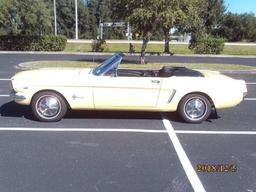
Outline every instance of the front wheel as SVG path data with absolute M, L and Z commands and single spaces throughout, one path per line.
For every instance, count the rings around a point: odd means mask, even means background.
M 189 94 L 183 98 L 179 104 L 178 109 L 178 113 L 182 119 L 186 122 L 191 123 L 200 123 L 204 121 L 210 116 L 211 112 L 211 105 L 209 99 L 202 95 L 198 94 Z
M 50 122 L 55 122 L 61 120 L 66 113 L 67 111 L 67 105 L 64 99 L 58 94 L 54 92 L 48 91 L 43 91 L 45 92 L 40 92 L 36 94 L 33 98 L 31 105 L 33 114 L 39 121 Z

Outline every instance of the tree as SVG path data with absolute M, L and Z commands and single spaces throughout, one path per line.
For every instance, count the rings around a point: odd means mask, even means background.
M 20 30 L 20 34 L 25 35 L 39 35 L 48 34 L 52 32 L 53 31 L 52 24 L 52 18 L 50 9 L 44 1 L 38 0 L 28 0 L 24 1 L 17 1 L 17 14 L 20 18 L 20 22 L 18 27 Z
M 229 41 L 240 41 L 242 40 L 244 35 L 243 34 L 242 24 L 240 16 L 238 14 L 234 14 L 229 12 L 229 13 L 226 14 L 222 23 L 222 25 L 220 29 L 219 30 L 218 34 L 223 37 L 224 37 Z
M 112 17 L 112 0 L 91 0 L 88 4 L 89 14 L 89 18 L 90 28 L 91 38 L 96 39 L 96 38 L 99 34 L 99 24 L 102 23 L 107 22 L 111 22 L 113 21 L 111 15 Z M 114 29 L 110 28 L 108 28 L 108 30 L 104 34 L 104 38 L 121 37 L 123 36 L 121 31 L 115 28 Z
M 129 4 L 126 4 L 126 7 L 131 10 L 129 17 L 128 15 L 128 20 L 135 29 L 141 32 L 142 36 L 143 42 L 141 50 L 141 64 L 145 64 L 145 52 L 148 42 L 149 42 L 152 31 L 156 30 L 159 26 L 156 9 L 158 8 L 158 4 L 156 0 L 139 0 L 141 1 L 136 1 L 136 3 L 133 2 Z
M 88 4 L 89 17 L 88 20 L 90 28 L 89 29 L 90 38 L 96 39 L 96 38 L 98 34 L 99 19 L 96 18 L 100 16 L 98 12 L 97 14 L 97 8 L 98 4 L 97 0 L 91 0 Z
M 120 18 L 125 20 L 131 24 L 135 31 L 137 31 L 141 34 L 143 42 L 141 49 L 141 64 L 145 63 L 145 51 L 151 35 L 154 31 L 160 27 L 160 24 L 158 15 L 158 11 L 160 4 L 163 1 L 155 0 L 118 0 L 113 2 L 113 9 L 114 7 L 113 13 L 114 18 Z
M 84 3 L 83 0 L 79 0 L 78 3 L 78 15 L 79 21 L 78 19 L 79 38 L 81 38 L 90 39 L 91 37 L 90 30 L 92 26 L 90 25 L 89 18 L 90 17 L 89 13 L 89 9 L 87 5 L 87 4 Z
M 176 25 L 177 25 L 182 22 L 186 19 L 186 14 L 182 8 L 182 7 L 187 6 L 188 1 L 184 0 L 176 1 L 178 0 L 167 0 L 165 1 L 160 1 L 159 6 L 159 11 L 158 16 L 157 16 L 162 28 L 164 33 L 165 43 L 164 52 L 166 53 L 170 53 L 169 43 L 170 39 L 170 29 Z
M 178 25 L 178 29 L 183 32 L 186 32 L 191 33 L 192 38 L 190 42 L 189 48 L 191 49 L 195 48 L 195 47 L 200 40 L 209 36 L 214 36 L 216 35 L 216 31 L 220 28 L 223 17 L 225 10 L 224 1 L 222 0 L 193 0 L 185 4 L 185 6 L 182 6 L 182 10 L 186 13 L 187 19 L 180 25 Z
M 58 29 L 58 33 L 66 36 L 69 38 L 74 38 L 75 36 L 75 1 L 65 0 L 58 0 L 57 2 L 56 0 L 57 17 Z
M 44 1 L 36 0 L 28 0 L 24 1 L 12 0 L 11 1 L 7 0 L 0 0 L 0 33 L 7 35 L 19 35 L 17 34 L 26 35 L 39 35 L 48 34 L 52 32 L 51 16 L 50 9 Z
M 19 16 L 17 16 L 16 11 L 15 4 L 16 2 L 12 0 L 0 0 L 0 35 L 18 34 L 19 32 L 17 25 L 19 22 Z
M 164 33 L 165 39 L 165 52 L 170 53 L 169 46 L 169 32 L 172 27 L 181 27 L 189 29 L 197 29 L 199 23 L 202 27 L 204 24 L 200 18 L 201 13 L 200 10 L 201 7 L 205 6 L 205 0 L 191 0 L 193 1 L 185 0 L 147 0 L 118 0 L 114 2 L 114 7 L 116 11 L 114 11 L 116 17 L 120 17 L 129 21 L 136 30 L 142 35 L 143 43 L 141 50 L 141 63 L 145 63 L 145 50 L 147 46 L 149 40 L 152 33 L 159 31 L 159 28 L 162 28 Z M 196 19 L 192 21 L 198 25 L 196 25 L 191 25 L 191 21 L 188 18 Z M 187 27 L 188 22 L 191 27 Z
M 215 35 L 215 31 L 220 27 L 221 23 L 223 20 L 224 14 L 226 10 L 224 3 L 224 0 L 206 0 L 206 5 L 205 9 L 201 10 L 203 11 L 203 17 L 206 29 L 206 33 L 208 34 Z
M 245 40 L 255 42 L 256 40 L 256 18 L 254 14 L 252 13 L 246 13 L 241 15 L 240 14 L 241 21 L 243 28 L 242 28 L 243 30 L 243 34 L 244 32 L 243 36 Z
M 227 40 L 232 42 L 239 41 L 247 40 L 248 41 L 256 41 L 256 18 L 254 14 L 247 14 L 249 13 L 241 14 L 236 14 L 229 12 L 225 14 L 223 21 L 219 30 L 218 31 L 218 35 L 219 35 L 226 38 Z
M 192 38 L 190 42 L 189 48 L 192 49 L 195 47 L 197 42 L 203 37 L 206 32 L 204 16 L 205 11 L 202 11 L 206 9 L 206 1 L 208 0 L 191 0 L 193 1 L 188 1 L 183 4 L 183 6 L 181 6 L 182 11 L 186 14 L 186 19 L 183 20 L 176 25 L 176 27 L 180 33 L 191 33 Z

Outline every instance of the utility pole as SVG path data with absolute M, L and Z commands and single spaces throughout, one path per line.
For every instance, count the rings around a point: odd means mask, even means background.
M 75 11 L 76 17 L 75 15 L 76 19 L 76 40 L 78 40 L 78 7 L 77 0 L 75 0 Z
M 55 30 L 54 33 L 56 37 L 57 35 L 57 22 L 56 9 L 56 0 L 54 0 L 54 22 Z

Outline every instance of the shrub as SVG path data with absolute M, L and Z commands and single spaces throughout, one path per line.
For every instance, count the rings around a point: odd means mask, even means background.
M 66 46 L 67 40 L 65 36 L 60 36 L 47 35 L 43 36 L 0 36 L 0 50 L 15 51 L 62 51 L 64 50 Z
M 46 35 L 48 36 L 43 36 L 41 39 L 41 46 L 39 46 L 39 50 L 41 48 L 45 51 L 62 51 L 64 50 L 66 46 L 67 40 L 65 36 L 60 36 Z
M 193 46 L 190 47 L 194 50 L 194 53 L 199 54 L 219 54 L 223 51 L 224 47 L 224 42 L 226 41 L 222 38 L 217 38 L 213 37 L 209 36 L 211 37 L 205 37 L 200 39 L 196 42 L 195 42 Z
M 95 52 L 103 52 L 106 48 L 107 50 L 107 45 L 105 40 L 103 39 L 101 39 L 97 40 L 99 39 L 95 40 L 92 42 L 91 48 L 92 46 L 92 51 Z

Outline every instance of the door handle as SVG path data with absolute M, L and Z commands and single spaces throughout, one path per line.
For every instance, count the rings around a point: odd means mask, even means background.
M 159 84 L 160 82 L 160 80 L 151 80 L 151 83 L 155 83 Z

